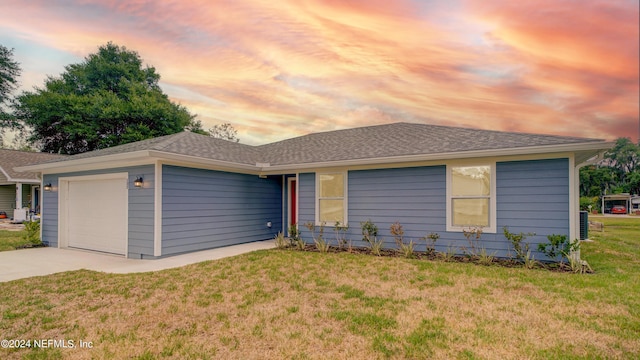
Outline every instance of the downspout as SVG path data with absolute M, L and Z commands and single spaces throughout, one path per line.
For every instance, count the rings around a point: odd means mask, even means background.
M 603 159 L 604 151 L 605 150 L 599 152 L 587 160 L 579 164 L 575 164 L 574 175 L 575 189 L 574 191 L 577 202 L 572 205 L 578 209 L 575 212 L 574 224 L 575 224 L 573 231 L 576 232 L 577 227 L 577 237 L 573 237 L 570 241 L 572 245 L 577 241 L 578 243 L 580 240 L 580 197 L 580 180 L 579 176 L 580 170 L 583 167 L 595 164 L 597 162 Z M 579 247 L 577 251 L 572 251 L 570 255 L 575 261 L 581 261 L 580 252 Z

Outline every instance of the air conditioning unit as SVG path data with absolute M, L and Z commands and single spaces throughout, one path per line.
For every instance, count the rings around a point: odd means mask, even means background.
M 579 238 L 580 240 L 584 240 L 588 239 L 588 232 L 589 228 L 588 213 L 587 211 L 580 211 L 580 234 Z

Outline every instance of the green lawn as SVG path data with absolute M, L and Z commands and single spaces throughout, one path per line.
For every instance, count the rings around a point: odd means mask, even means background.
M 583 244 L 582 255 L 596 272 L 586 275 L 437 261 L 410 260 L 343 253 L 317 253 L 275 249 L 153 273 L 124 275 L 112 275 L 86 271 L 76 271 L 0 284 L 0 338 L 73 340 L 76 348 L 18 349 L 0 349 L 0 358 L 53 359 L 82 358 L 113 359 L 283 358 L 300 359 L 323 358 L 368 359 L 374 358 L 463 359 L 634 359 L 640 358 L 640 218 L 603 218 L 605 233 L 590 232 L 595 242 Z M 92 348 L 79 348 L 79 340 L 92 343 Z
M 0 230 L 0 251 L 4 251 L 15 250 L 17 246 L 22 246 L 28 243 L 24 238 L 27 232 L 23 230 L 21 231 L 16 231 Z

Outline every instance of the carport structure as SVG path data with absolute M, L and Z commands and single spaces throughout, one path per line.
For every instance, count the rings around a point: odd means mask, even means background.
M 629 213 L 631 206 L 631 195 L 627 193 L 623 193 L 621 194 L 617 194 L 603 195 L 602 200 L 602 214 L 607 213 L 607 209 L 611 209 L 615 205 L 624 205 L 627 210 L 627 213 Z

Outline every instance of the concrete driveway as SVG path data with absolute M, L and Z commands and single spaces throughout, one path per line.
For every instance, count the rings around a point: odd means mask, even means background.
M 134 273 L 156 271 L 183 266 L 204 261 L 224 258 L 262 249 L 269 249 L 275 247 L 273 240 L 267 240 L 202 251 L 153 260 L 127 259 L 120 256 L 104 254 L 95 252 L 71 249 L 46 248 L 37 248 L 0 252 L 0 282 L 4 282 L 19 279 L 81 269 L 85 269 L 109 273 Z

